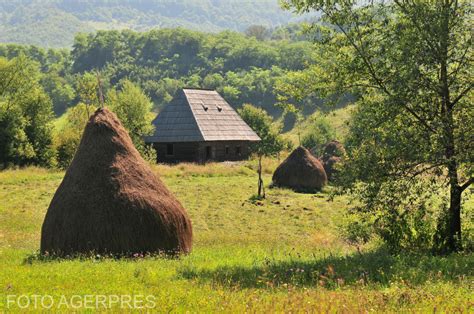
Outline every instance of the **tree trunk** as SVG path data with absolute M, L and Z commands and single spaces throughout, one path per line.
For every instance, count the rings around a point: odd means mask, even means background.
M 451 186 L 450 193 L 449 222 L 448 220 L 447 230 L 446 249 L 447 253 L 456 252 L 462 250 L 461 223 L 461 196 L 462 192 L 459 186 Z
M 262 176 L 262 155 L 259 155 L 259 157 L 258 162 L 259 160 L 258 167 L 258 196 L 262 198 L 265 198 L 265 193 Z
M 441 252 L 448 253 L 456 252 L 462 250 L 461 223 L 461 204 L 462 188 L 459 183 L 458 168 L 458 163 L 456 159 L 456 151 L 453 127 L 453 118 L 452 111 L 448 108 L 445 113 L 445 136 L 446 144 L 445 155 L 447 162 L 450 199 L 449 209 L 445 219 L 444 226 L 442 226 L 443 222 L 441 222 L 440 227 L 442 228 L 440 233 L 441 237 L 441 242 L 438 246 L 441 250 Z
M 444 133 L 445 157 L 447 161 L 448 174 L 450 193 L 450 203 L 448 212 L 445 217 L 446 221 L 440 223 L 438 229 L 439 239 L 438 247 L 442 252 L 449 253 L 462 250 L 461 225 L 461 199 L 462 189 L 459 184 L 458 167 L 454 131 L 453 106 L 450 100 L 450 95 L 448 75 L 448 63 L 449 31 L 449 1 L 445 1 L 443 7 L 443 11 L 442 30 L 440 36 L 440 82 L 441 110 Z

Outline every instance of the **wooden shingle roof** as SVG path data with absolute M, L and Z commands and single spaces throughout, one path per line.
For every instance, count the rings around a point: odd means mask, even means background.
M 163 109 L 153 121 L 155 128 L 154 135 L 145 138 L 145 142 L 185 142 L 208 141 L 260 141 L 259 136 L 247 125 L 233 108 L 214 90 L 192 89 L 185 88 Z

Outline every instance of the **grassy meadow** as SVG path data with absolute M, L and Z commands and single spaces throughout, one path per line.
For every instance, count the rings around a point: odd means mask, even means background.
M 0 310 L 21 311 L 19 307 L 7 305 L 7 295 L 50 295 L 54 297 L 93 294 L 110 295 L 115 294 L 154 295 L 158 312 L 371 312 L 426 311 L 467 313 L 474 311 L 474 259 L 472 254 L 461 254 L 444 257 L 411 254 L 391 255 L 375 240 L 359 250 L 344 242 L 340 234 L 340 228 L 346 210 L 350 205 L 348 197 L 340 196 L 331 199 L 330 187 L 318 194 L 302 194 L 284 189 L 266 189 L 267 199 L 260 201 L 251 200 L 257 185 L 256 162 L 250 161 L 240 164 L 222 163 L 203 166 L 188 164 L 173 166 L 158 165 L 153 168 L 187 208 L 193 222 L 194 245 L 192 254 L 174 259 L 156 256 L 132 259 L 113 259 L 100 257 L 69 260 L 40 260 L 36 255 L 39 248 L 41 224 L 50 201 L 64 173 L 35 168 L 0 171 Z M 272 171 L 279 161 L 268 159 L 265 163 L 265 184 L 270 183 Z M 466 205 L 474 208 L 473 198 Z

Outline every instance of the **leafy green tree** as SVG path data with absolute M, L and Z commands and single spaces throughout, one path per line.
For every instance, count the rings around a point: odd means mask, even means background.
M 170 78 L 168 77 L 158 81 L 154 80 L 150 80 L 146 81 L 143 85 L 143 91 L 150 95 L 155 105 L 154 108 L 162 108 L 166 104 L 170 102 L 178 90 L 184 86 L 183 82 L 179 80 Z
M 309 124 L 307 129 L 303 132 L 301 141 L 301 145 L 316 152 L 320 153 L 324 145 L 331 140 L 333 140 L 336 136 L 335 132 L 327 118 L 320 113 L 319 113 L 309 118 Z
M 280 134 L 281 126 L 273 121 L 272 117 L 267 112 L 260 108 L 255 107 L 250 104 L 245 104 L 238 112 L 244 121 L 258 134 L 261 139 L 260 142 L 252 146 L 252 151 L 257 154 L 259 159 L 258 174 L 259 175 L 258 182 L 258 196 L 264 198 L 265 196 L 263 181 L 261 176 L 262 172 L 262 157 L 276 155 L 285 148 L 285 142 Z
M 94 112 L 93 108 L 99 107 L 101 105 L 100 102 L 98 92 L 99 94 L 99 82 L 96 74 L 91 72 L 87 72 L 82 75 L 78 77 L 76 81 L 76 92 L 79 97 L 80 101 L 84 104 L 89 118 Z
M 75 106 L 67 109 L 63 116 L 61 116 L 59 125 L 56 128 L 54 139 L 54 144 L 56 148 L 58 165 L 61 169 L 66 169 L 71 162 L 79 145 L 84 129 L 88 121 L 90 116 L 89 112 L 97 110 L 95 106 L 85 105 L 84 103 L 80 103 Z
M 11 164 L 21 165 L 34 164 L 45 166 L 54 166 L 55 153 L 52 146 L 52 104 L 39 83 L 40 73 L 37 64 L 27 59 L 23 54 L 10 60 L 0 57 L 0 164 L 6 165 Z
M 313 66 L 305 81 L 313 80 L 312 89 L 324 94 L 350 92 L 359 96 L 358 109 L 352 122 L 352 129 L 347 144 L 349 156 L 346 172 L 347 186 L 352 187 L 362 184 L 363 188 L 360 192 L 364 212 L 394 218 L 401 223 L 410 223 L 403 217 L 424 211 L 421 204 L 418 210 L 412 206 L 404 206 L 412 195 L 417 195 L 417 188 L 419 182 L 442 182 L 449 199 L 439 218 L 435 247 L 439 252 L 452 252 L 462 250 L 461 215 L 462 194 L 474 183 L 474 120 L 472 68 L 473 53 L 472 36 L 472 5 L 468 1 L 444 0 L 425 2 L 421 1 L 365 2 L 350 1 L 286 0 L 286 5 L 299 11 L 320 10 L 324 13 L 324 20 L 335 27 L 325 29 L 324 44 L 317 46 L 322 66 Z M 381 236 L 386 240 L 390 240 L 396 224 L 385 226 L 382 222 L 379 226 Z M 394 241 L 391 246 L 396 248 L 400 241 Z M 416 224 L 411 224 L 412 229 L 416 231 Z M 417 221 L 427 218 L 418 216 Z M 403 230 L 398 233 L 407 236 Z
M 41 81 L 43 87 L 52 100 L 54 113 L 58 116 L 64 113 L 68 107 L 72 106 L 75 98 L 75 91 L 73 87 L 68 83 L 66 79 L 62 77 L 57 73 L 52 72 L 44 75 Z
M 133 142 L 137 148 L 143 155 L 149 159 L 148 155 L 151 151 L 145 147 L 143 136 L 151 134 L 154 129 L 152 124 L 153 114 L 151 113 L 152 103 L 150 99 L 143 92 L 138 86 L 127 80 L 126 80 L 121 83 L 121 90 L 110 90 L 107 96 L 107 103 L 110 109 L 115 112 L 122 123 L 129 133 Z

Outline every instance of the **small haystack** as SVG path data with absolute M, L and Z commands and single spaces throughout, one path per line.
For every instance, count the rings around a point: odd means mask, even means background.
M 327 176 L 330 181 L 334 179 L 334 177 L 337 172 L 335 165 L 339 163 L 345 155 L 346 153 L 344 146 L 338 141 L 334 140 L 329 142 L 324 146 L 323 155 L 321 156 L 321 160 L 324 166 Z
M 344 146 L 340 142 L 336 140 L 332 140 L 325 145 L 323 150 L 323 154 L 322 159 L 328 158 L 334 156 L 339 157 L 343 157 L 346 153 Z
M 135 148 L 128 134 L 114 114 L 105 108 L 96 111 L 87 124 L 81 141 L 73 160 L 53 198 L 49 207 L 42 227 L 41 242 L 41 252 L 63 256 L 81 253 L 88 254 L 92 252 L 100 254 L 127 255 L 138 253 L 147 253 L 162 252 L 171 253 L 190 252 L 192 244 L 192 231 L 191 222 L 185 210 L 180 203 L 158 178 L 154 174 Z
M 288 187 L 298 191 L 311 191 L 320 190 L 323 186 L 327 184 L 327 177 L 321 162 L 316 158 L 304 147 L 298 147 L 289 155 L 287 159 L 280 164 L 273 174 L 273 184 L 277 186 Z

